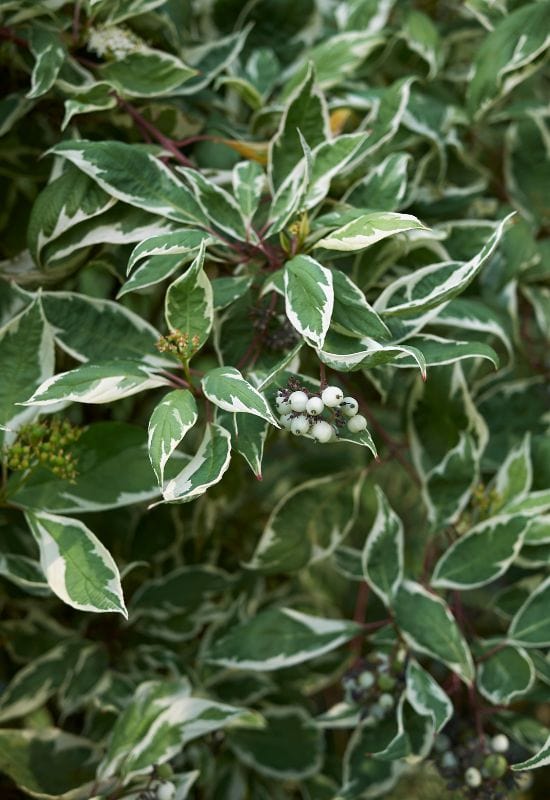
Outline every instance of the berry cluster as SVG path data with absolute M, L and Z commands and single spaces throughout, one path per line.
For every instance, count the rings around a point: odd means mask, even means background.
M 374 722 L 385 717 L 389 711 L 395 707 L 398 698 L 402 693 L 405 686 L 405 675 L 404 671 L 405 655 L 404 651 L 400 650 L 395 657 L 391 658 L 385 652 L 377 652 L 370 654 L 368 658 L 359 660 L 345 675 L 342 681 L 345 692 L 345 698 L 347 702 L 361 707 L 361 717 L 365 720 Z
M 287 387 L 278 390 L 275 401 L 280 418 L 281 426 L 298 436 L 308 435 L 322 444 L 337 440 L 339 430 L 346 426 L 350 433 L 359 433 L 367 428 L 367 419 L 358 412 L 358 404 L 354 397 L 345 397 L 341 389 L 335 386 L 327 386 L 319 393 L 313 393 L 300 385 L 296 379 L 290 379 Z M 323 414 L 327 415 L 329 419 L 323 419 Z
M 170 333 L 160 338 L 156 344 L 157 349 L 162 353 L 169 353 L 174 355 L 182 361 L 187 362 L 196 351 L 201 343 L 197 335 L 191 336 L 187 333 L 176 329 Z
M 24 426 L 19 430 L 17 440 L 7 451 L 7 465 L 10 470 L 16 472 L 26 472 L 35 468 L 40 465 L 45 467 L 60 479 L 74 482 L 77 476 L 77 465 L 73 455 L 65 449 L 78 440 L 83 430 L 64 420 L 51 419 L 33 423 Z
M 508 737 L 503 734 L 497 734 L 487 743 L 472 735 L 465 735 L 451 725 L 446 727 L 446 732 L 437 736 L 434 747 L 436 767 L 446 782 L 449 790 L 461 790 L 464 797 L 470 800 L 505 800 L 513 790 L 517 788 L 520 781 L 510 770 L 506 754 L 511 746 Z

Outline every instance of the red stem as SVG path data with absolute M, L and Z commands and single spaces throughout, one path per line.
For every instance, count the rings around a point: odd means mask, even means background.
M 175 144 L 173 140 L 166 136 L 154 125 L 144 118 L 136 108 L 131 104 L 119 97 L 118 102 L 119 106 L 129 114 L 143 132 L 146 132 L 159 142 L 162 146 L 170 152 L 179 163 L 187 167 L 195 168 L 193 164 L 187 157 L 183 155 Z

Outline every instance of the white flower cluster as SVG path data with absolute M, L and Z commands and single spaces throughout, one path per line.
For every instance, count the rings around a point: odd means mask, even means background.
M 131 53 L 147 50 L 146 46 L 142 40 L 131 31 L 119 26 L 105 27 L 91 28 L 88 40 L 88 48 L 100 58 L 107 57 L 115 60 L 119 60 Z
M 358 403 L 354 397 L 345 397 L 341 389 L 335 386 L 327 386 L 317 395 L 300 388 L 279 389 L 275 400 L 280 419 L 281 426 L 298 436 L 308 435 L 321 443 L 335 441 L 338 436 L 339 429 L 346 425 L 349 432 L 358 433 L 366 429 L 367 421 L 365 417 L 358 413 Z M 330 415 L 328 421 L 321 416 L 326 412 Z

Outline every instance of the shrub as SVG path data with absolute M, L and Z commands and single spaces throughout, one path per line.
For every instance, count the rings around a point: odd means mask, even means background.
M 1 168 L 0 415 L 3 465 L 0 504 L 2 640 L 0 715 L 1 797 L 86 799 L 295 798 L 322 800 L 388 797 L 403 775 L 405 791 L 425 773 L 445 793 L 477 800 L 511 796 L 550 756 L 544 709 L 550 682 L 550 450 L 548 400 L 550 305 L 547 76 L 543 71 L 550 27 L 550 1 L 450 2 L 231 0 L 185 3 L 166 0 L 2 1 L 0 56 L 8 90 L 0 103 Z

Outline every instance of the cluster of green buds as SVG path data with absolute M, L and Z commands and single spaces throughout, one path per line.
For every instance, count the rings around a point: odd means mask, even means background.
M 161 337 L 156 344 L 157 349 L 162 353 L 168 353 L 174 355 L 182 362 L 188 362 L 194 353 L 198 350 L 200 343 L 199 337 L 195 335 L 190 336 L 189 333 L 176 329 L 166 335 Z
M 53 418 L 28 424 L 19 429 L 17 440 L 7 449 L 6 458 L 8 468 L 14 472 L 28 472 L 39 466 L 45 467 L 60 479 L 74 482 L 77 476 L 77 463 L 72 453 L 68 452 L 67 448 L 79 439 L 83 431 L 81 427 L 73 426 L 70 422 Z
M 275 402 L 280 419 L 281 426 L 297 436 L 309 435 L 318 442 L 323 443 L 335 441 L 340 431 L 345 427 L 351 433 L 359 433 L 367 428 L 367 419 L 359 413 L 359 406 L 357 400 L 351 396 L 345 397 L 340 387 L 328 385 L 317 394 L 300 385 L 298 379 L 290 379 L 286 388 L 279 389 L 275 398 Z
M 434 745 L 435 765 L 451 791 L 460 791 L 467 800 L 504 800 L 523 783 L 522 776 L 511 772 L 507 755 L 510 748 L 510 742 L 507 736 L 500 733 L 487 740 L 482 740 L 471 732 L 465 733 L 455 726 L 450 725 L 437 737 Z
M 362 719 L 368 724 L 381 720 L 394 709 L 405 687 L 405 651 L 400 648 L 393 657 L 385 652 L 375 652 L 357 662 L 344 676 L 342 680 L 346 702 L 360 707 Z

